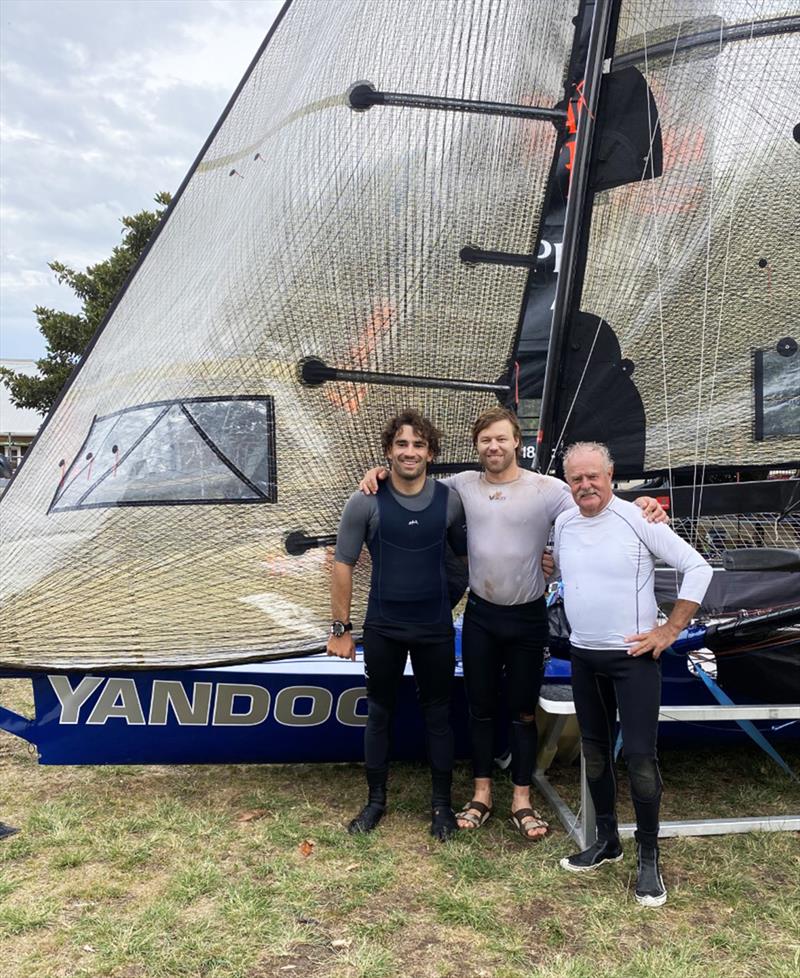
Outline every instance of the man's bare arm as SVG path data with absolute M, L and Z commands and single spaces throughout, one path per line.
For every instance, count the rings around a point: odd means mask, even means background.
M 353 567 L 348 564 L 334 560 L 330 586 L 331 590 L 331 602 L 332 618 L 346 623 L 350 620 L 351 603 L 352 599 Z M 345 659 L 355 660 L 356 654 L 352 632 L 348 631 L 341 636 L 330 636 L 327 643 L 327 654 Z
M 667 622 L 647 632 L 624 637 L 626 642 L 633 643 L 627 653 L 632 656 L 639 656 L 651 651 L 653 659 L 658 659 L 664 649 L 668 648 L 676 640 L 680 633 L 690 622 L 700 606 L 697 602 L 684 599 L 677 599 Z

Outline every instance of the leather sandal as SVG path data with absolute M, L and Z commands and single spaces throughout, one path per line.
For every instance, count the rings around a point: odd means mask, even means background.
M 462 810 L 455 815 L 456 820 L 462 820 L 470 823 L 469 828 L 459 827 L 461 831 L 472 831 L 483 826 L 493 813 L 493 807 L 488 806 L 481 802 L 476 800 L 471 800 Z
M 531 842 L 537 841 L 545 836 L 549 827 L 549 823 L 536 811 L 530 808 L 523 808 L 511 813 L 510 822 L 519 833 L 526 841 Z M 539 835 L 533 836 L 527 834 L 531 831 L 536 829 L 545 829 Z

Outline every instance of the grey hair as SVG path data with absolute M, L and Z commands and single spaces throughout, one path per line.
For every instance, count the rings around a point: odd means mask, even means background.
M 568 446 L 564 452 L 562 460 L 562 464 L 565 471 L 568 463 L 572 456 L 579 451 L 586 450 L 594 451 L 602 456 L 607 467 L 613 467 L 614 461 L 607 446 L 603 443 L 592 441 L 578 441 Z

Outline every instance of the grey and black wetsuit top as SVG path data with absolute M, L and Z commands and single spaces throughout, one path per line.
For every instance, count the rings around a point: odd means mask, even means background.
M 376 496 L 366 496 L 357 491 L 350 497 L 343 512 L 337 539 L 335 560 L 354 566 L 365 542 L 372 557 L 372 577 L 365 625 L 388 637 L 403 640 L 437 640 L 452 634 L 451 596 L 447 570 L 448 543 L 457 556 L 466 555 L 466 544 L 463 507 L 457 494 L 429 478 L 420 493 L 410 496 L 396 492 L 389 481 L 382 483 Z

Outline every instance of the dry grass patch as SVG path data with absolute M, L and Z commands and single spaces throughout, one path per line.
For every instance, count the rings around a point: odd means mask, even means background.
M 429 779 L 423 766 L 398 765 L 393 775 L 388 815 L 375 835 L 350 839 L 343 827 L 364 800 L 362 773 L 356 765 L 39 768 L 23 742 L 0 733 L 0 817 L 24 831 L 0 843 L 0 950 L 3 978 L 395 978 L 640 978 L 794 978 L 800 968 L 798 905 L 793 885 L 800 874 L 797 838 L 787 833 L 669 840 L 662 846 L 670 899 L 662 911 L 644 911 L 633 902 L 634 857 L 631 843 L 624 861 L 586 879 L 561 872 L 557 859 L 573 848 L 547 808 L 554 831 L 542 842 L 527 845 L 506 823 L 511 786 L 498 782 L 497 815 L 482 829 L 442 846 L 428 836 Z M 699 751 L 665 755 L 665 816 L 760 814 L 800 811 L 799 789 L 754 748 L 731 751 Z M 0 682 L 0 701 L 20 712 L 30 712 L 28 684 Z M 555 769 L 552 780 L 575 807 L 578 792 L 577 771 Z M 458 769 L 454 799 L 467 800 L 472 782 L 465 766 Z M 797 769 L 800 749 L 781 749 Z

